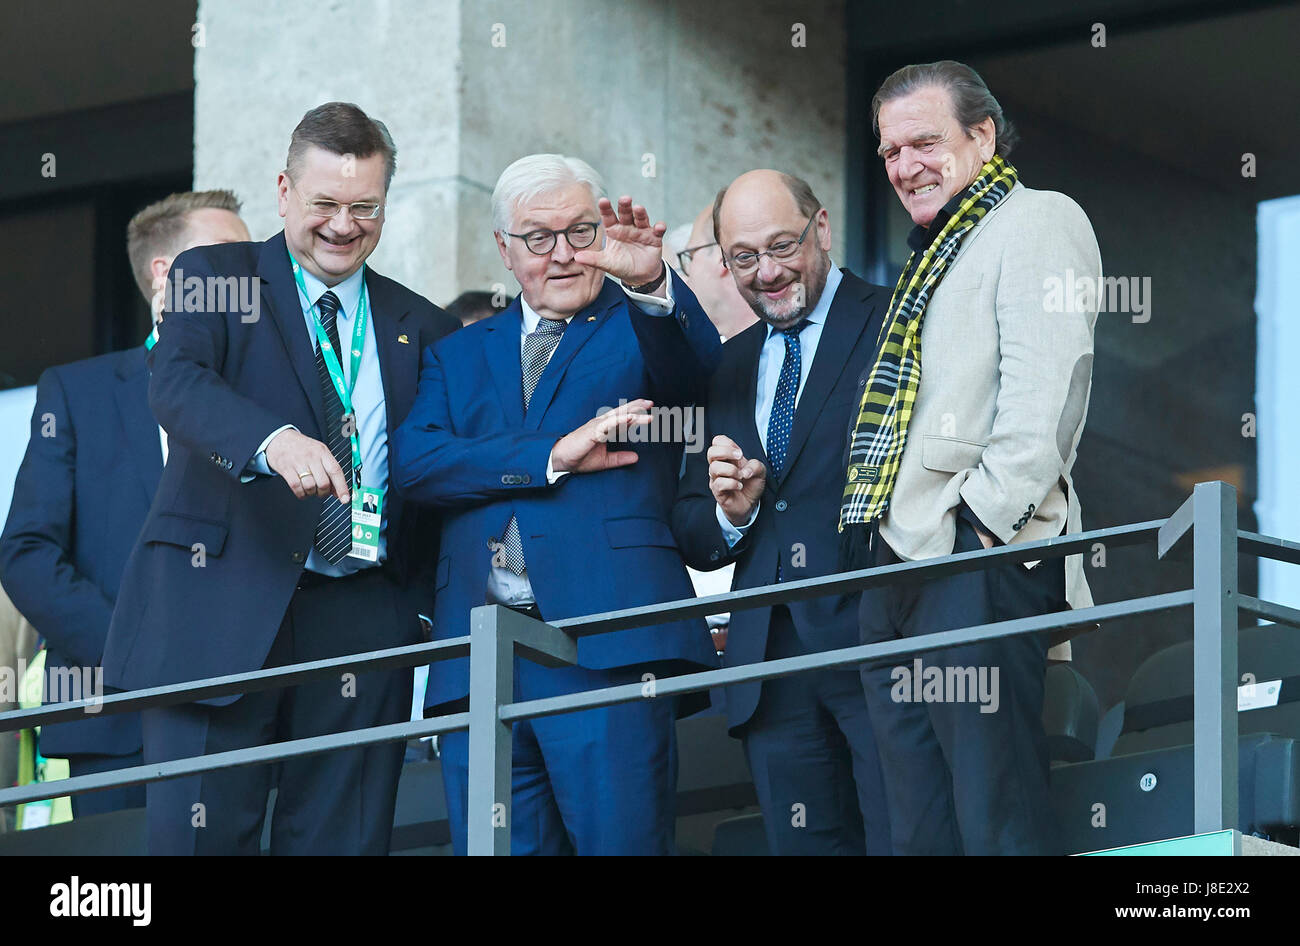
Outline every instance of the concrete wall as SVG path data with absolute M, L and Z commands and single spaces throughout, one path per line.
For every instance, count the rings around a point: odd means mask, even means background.
M 844 220 L 844 8 L 841 0 L 793 16 L 776 0 L 716 3 L 586 0 L 381 0 L 367 4 L 201 0 L 198 20 L 206 25 L 206 45 L 196 49 L 195 187 L 232 187 L 246 201 L 245 217 L 258 240 L 280 229 L 272 190 L 294 125 L 306 110 L 329 99 L 351 100 L 388 125 L 399 149 L 383 240 L 371 261 L 376 268 L 442 304 L 467 288 L 518 287 L 499 262 L 491 235 L 489 197 L 497 176 L 514 158 L 540 150 L 579 155 L 598 169 L 614 194 L 628 193 L 671 226 L 691 220 L 722 185 L 750 167 L 772 166 L 806 177 L 831 212 L 833 227 Z M 339 44 L 374 53 L 342 52 Z

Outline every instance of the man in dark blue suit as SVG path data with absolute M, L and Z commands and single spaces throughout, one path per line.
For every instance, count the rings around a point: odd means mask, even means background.
M 761 169 L 742 175 L 720 193 L 714 205 L 714 234 L 738 289 L 761 320 L 727 342 L 720 367 L 711 380 L 705 416 L 708 453 L 689 457 L 672 516 L 673 532 L 689 565 L 707 571 L 735 561 L 734 590 L 838 572 L 838 519 L 843 477 L 842 453 L 846 420 L 858 402 L 858 374 L 873 358 L 888 292 L 832 266 L 829 216 L 804 180 Z M 744 741 L 772 854 L 888 854 L 891 846 L 881 771 L 858 670 L 850 667 L 728 687 L 725 702 L 732 733 Z M 841 595 L 732 612 L 724 662 L 733 666 L 857 645 L 857 596 Z
M 146 351 L 153 335 L 145 345 L 45 370 L 39 379 L 30 440 L 15 482 L 13 500 L 0 545 L 0 578 L 15 604 L 47 642 L 47 680 L 67 679 L 65 669 L 85 680 L 84 670 L 98 671 L 125 563 L 147 514 L 165 462 L 165 436 L 149 411 Z M 127 227 L 128 253 L 139 289 L 151 303 L 175 256 L 190 247 L 249 240 L 236 197 L 227 190 L 176 193 L 138 212 Z M 46 758 L 67 758 L 72 777 L 142 764 L 139 714 L 116 714 L 42 726 L 40 750 Z M 72 795 L 74 817 L 145 805 L 143 785 Z M 46 692 L 47 703 L 72 695 Z
M 522 295 L 501 313 L 471 325 L 425 352 L 416 404 L 393 440 L 392 478 L 398 489 L 443 511 L 444 543 L 437 570 L 436 633 L 444 639 L 468 634 L 470 610 L 487 600 L 548 621 L 694 595 L 667 522 L 684 447 L 662 436 L 663 423 L 702 398 L 721 345 L 715 330 L 686 287 L 661 261 L 663 224 L 651 225 L 644 209 L 625 197 L 611 206 L 598 175 L 582 161 L 558 155 L 531 155 L 514 163 L 502 173 L 493 194 L 494 227 L 502 259 L 521 284 Z M 673 851 L 676 760 L 674 700 L 653 698 L 609 708 L 527 721 L 513 727 L 513 853 L 660 854 Z M 718 664 L 704 623 L 695 619 L 579 640 L 577 666 L 555 670 L 516 660 L 515 698 L 530 699 L 626 683 Z M 454 846 L 464 852 L 469 817 L 492 818 L 492 811 L 467 813 L 467 735 L 443 736 L 441 753 Z M 465 703 L 469 685 L 466 660 L 431 665 L 425 709 L 442 711 Z
M 364 266 L 381 235 L 384 208 L 396 151 L 385 127 L 351 104 L 330 103 L 307 112 L 293 134 L 277 192 L 286 230 L 267 241 L 191 250 L 176 259 L 170 277 L 168 313 L 151 354 L 150 406 L 169 436 L 172 452 L 124 578 L 103 659 L 108 684 L 132 689 L 415 643 L 423 637 L 419 615 L 432 608 L 432 569 L 438 541 L 434 522 L 388 487 L 388 439 L 414 399 L 420 350 L 457 326 L 424 298 Z M 410 672 L 387 671 L 143 712 L 144 759 L 154 762 L 403 721 L 410 716 Z M 281 764 L 270 845 L 273 853 L 387 853 L 403 744 L 393 743 L 287 760 Z M 257 853 L 271 773 L 265 765 L 228 769 L 148 785 L 149 841 L 151 853 Z M 382 497 L 377 527 L 360 504 L 365 491 Z

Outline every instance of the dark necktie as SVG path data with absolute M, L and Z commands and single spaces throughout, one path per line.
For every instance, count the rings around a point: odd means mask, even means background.
M 318 343 L 315 362 L 323 396 L 326 442 L 341 468 L 350 488 L 352 487 L 352 461 L 350 435 L 345 430 L 343 405 L 328 372 L 322 350 Z M 338 564 L 351 552 L 351 509 L 338 501 L 333 495 L 325 496 L 315 535 L 315 548 L 329 563 Z M 342 354 L 336 321 L 340 303 L 333 291 L 327 291 L 317 302 L 320 320 L 341 366 Z
M 779 480 L 783 473 L 795 411 L 797 394 L 801 373 L 801 346 L 799 334 L 809 323 L 802 319 L 796 326 L 781 330 L 785 344 L 785 353 L 769 420 L 766 444 L 766 450 L 774 480 Z M 783 581 L 783 567 L 778 558 L 777 582 Z
M 801 346 L 799 334 L 809 323 L 804 319 L 796 325 L 781 331 L 785 344 L 785 352 L 769 420 L 766 442 L 766 451 L 773 475 L 779 479 L 783 472 L 795 411 L 797 394 L 801 375 Z
M 521 363 L 523 406 L 526 413 L 538 382 L 560 341 L 567 324 L 565 321 L 541 318 L 536 329 L 524 339 Z M 526 568 L 523 554 L 521 538 L 516 518 L 512 515 L 504 534 L 502 545 L 505 567 L 518 575 L 522 575 Z

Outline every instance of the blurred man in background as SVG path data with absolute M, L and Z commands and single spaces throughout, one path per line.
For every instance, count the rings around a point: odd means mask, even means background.
M 149 410 L 146 353 L 156 339 L 152 330 L 144 345 L 45 370 L 40 377 L 27 450 L 15 483 L 11 510 L 0 540 L 0 579 L 18 607 L 47 642 L 47 671 L 99 667 L 124 566 L 147 514 L 167 456 L 167 436 Z M 139 211 L 127 226 L 127 250 L 135 279 L 157 323 L 161 288 L 175 256 L 192 247 L 249 240 L 236 196 L 227 190 L 175 193 Z M 126 713 L 44 725 L 41 730 L 40 751 L 46 758 L 67 758 L 71 777 L 142 764 L 140 714 Z M 74 817 L 145 805 L 143 784 L 71 796 Z
M 501 300 L 502 306 L 495 305 L 496 293 L 479 290 L 470 290 L 460 294 L 445 308 L 446 313 L 459 320 L 462 326 L 468 325 L 493 315 L 509 304 L 511 300 L 508 296 Z
M 738 289 L 736 281 L 727 267 L 720 247 L 714 234 L 714 201 L 700 212 L 695 220 L 686 245 L 678 254 L 681 269 L 690 287 L 724 341 L 733 338 L 757 321 L 754 311 Z

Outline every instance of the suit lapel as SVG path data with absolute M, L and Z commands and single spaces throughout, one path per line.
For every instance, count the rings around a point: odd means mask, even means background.
M 756 403 L 759 365 L 762 349 L 768 336 L 768 327 L 766 322 L 759 321 L 749 329 L 725 344 L 743 346 L 739 362 L 743 367 L 740 382 L 746 386 L 738 403 L 745 406 L 736 438 L 738 444 L 747 458 L 759 458 L 770 471 L 771 465 L 762 444 L 762 440 L 754 416 L 754 407 Z
M 325 428 L 323 398 L 315 364 L 315 349 L 308 335 L 301 305 L 290 265 L 284 234 L 281 232 L 264 243 L 258 261 L 258 276 L 263 280 L 262 295 L 264 306 L 270 309 L 273 321 L 279 331 L 292 367 L 317 421 L 318 432 Z
M 784 470 L 784 479 L 788 477 L 845 365 L 869 323 L 879 323 L 875 317 L 878 306 L 873 298 L 875 289 L 846 272 L 828 311 L 809 377 L 800 396 L 792 427 Z
M 405 417 L 414 399 L 420 349 L 420 338 L 403 343 L 398 340 L 410 311 L 398 301 L 392 281 L 368 269 L 366 276 L 366 288 L 369 295 L 372 324 L 379 362 L 385 400 L 387 428 L 390 436 Z
M 522 308 L 520 294 L 499 316 L 492 317 L 487 323 L 483 341 L 485 358 L 509 426 L 520 426 L 523 422 L 521 352 Z
M 151 502 L 158 486 L 163 464 L 158 424 L 148 407 L 148 375 L 145 357 L 145 349 L 141 347 L 130 352 L 130 358 L 118 366 L 114 394 L 137 476 L 146 494 L 146 502 Z
M 530 400 L 528 410 L 524 420 L 525 427 L 534 430 L 538 429 L 568 365 L 576 354 L 604 323 L 616 306 L 625 299 L 621 289 L 610 279 L 606 278 L 601 292 L 593 303 L 573 316 L 563 334 L 560 342 L 542 374 Z

